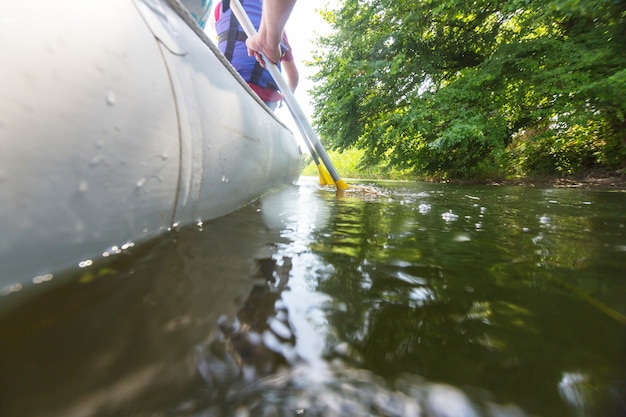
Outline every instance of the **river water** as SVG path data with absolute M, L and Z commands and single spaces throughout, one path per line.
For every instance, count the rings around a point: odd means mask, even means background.
M 626 193 L 553 188 L 479 186 L 394 182 L 362 183 L 343 193 L 318 186 L 314 178 L 302 177 L 298 185 L 273 193 L 227 217 L 177 230 L 148 244 L 120 249 L 118 253 L 79 270 L 0 296 L 0 415 L 5 416 L 412 416 L 626 416 Z

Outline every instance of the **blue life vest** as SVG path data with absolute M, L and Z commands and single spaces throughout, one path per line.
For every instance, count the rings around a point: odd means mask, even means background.
M 226 0 L 221 4 L 222 12 L 219 19 L 216 23 L 216 31 L 218 34 L 218 47 L 239 73 L 245 81 L 266 88 L 278 90 L 277 86 L 270 74 L 267 70 L 263 69 L 254 56 L 248 56 L 247 47 L 245 43 L 247 36 L 230 8 L 226 6 L 229 2 Z M 255 28 L 258 30 L 260 25 L 262 10 L 262 0 L 243 0 L 241 2 L 243 7 Z M 228 8 L 224 12 L 224 6 Z

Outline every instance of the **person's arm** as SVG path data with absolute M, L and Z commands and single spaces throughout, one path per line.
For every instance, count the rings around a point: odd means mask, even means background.
M 284 28 L 297 0 L 263 0 L 263 8 L 260 26 L 257 35 L 251 37 L 246 40 L 249 56 L 254 55 L 259 62 L 264 66 L 264 62 L 259 53 L 263 53 L 272 63 L 278 63 L 281 56 L 281 52 L 279 46 Z
M 295 63 L 291 45 L 290 44 L 286 32 L 283 32 L 282 39 L 282 44 L 286 49 L 284 54 L 281 59 L 282 70 L 286 75 L 286 80 L 289 87 L 292 93 L 294 93 L 299 81 L 299 73 L 297 67 Z
M 295 61 L 291 60 L 291 61 L 281 61 L 281 67 L 284 72 L 286 76 L 286 80 L 292 93 L 294 93 L 299 81 L 299 73 L 297 68 L 295 64 Z

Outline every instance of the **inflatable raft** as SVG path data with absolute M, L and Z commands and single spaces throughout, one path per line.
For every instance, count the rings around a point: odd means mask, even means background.
M 75 268 L 167 232 L 173 227 L 219 217 L 235 210 L 271 190 L 296 180 L 300 172 L 300 151 L 291 131 L 256 97 L 177 0 L 90 0 L 31 1 L 7 0 L 0 3 L 0 171 L 0 291 L 5 295 L 27 283 L 49 279 L 58 271 Z

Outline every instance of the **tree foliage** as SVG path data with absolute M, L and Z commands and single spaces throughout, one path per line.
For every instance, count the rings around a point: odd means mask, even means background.
M 365 149 L 364 163 L 386 163 L 420 173 L 448 176 L 469 176 L 478 174 L 487 167 L 505 168 L 516 173 L 573 173 L 596 166 L 618 168 L 626 158 L 626 2 L 621 0 L 345 0 L 336 9 L 323 12 L 333 31 L 331 36 L 319 39 L 313 63 L 318 69 L 314 91 L 315 124 L 323 138 L 332 148 L 343 149 L 354 147 Z

